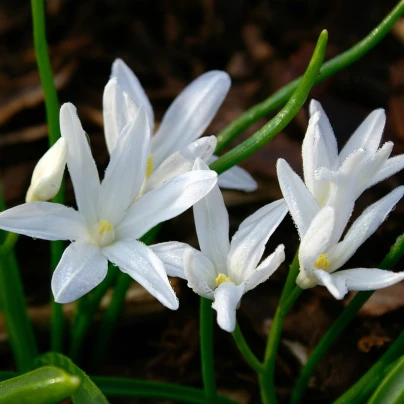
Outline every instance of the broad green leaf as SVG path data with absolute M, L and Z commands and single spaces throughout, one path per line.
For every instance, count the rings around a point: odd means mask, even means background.
M 51 404 L 59 402 L 71 396 L 79 388 L 81 381 L 79 377 L 67 373 L 62 369 L 52 366 L 45 366 L 0 383 L 0 404 Z

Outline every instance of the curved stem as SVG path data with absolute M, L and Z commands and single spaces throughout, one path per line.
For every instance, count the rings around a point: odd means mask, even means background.
M 263 365 L 251 350 L 242 333 L 238 323 L 237 322 L 235 330 L 232 334 L 237 347 L 250 367 L 258 373 L 260 373 L 263 369 Z
M 363 39 L 351 48 L 327 62 L 321 67 L 320 74 L 315 78 L 315 83 L 318 83 L 333 75 L 339 71 L 352 64 L 366 54 L 381 41 L 404 12 L 404 1 L 400 1 L 394 9 L 382 20 L 380 24 L 376 27 Z M 225 129 L 221 131 L 217 137 L 217 145 L 215 153 L 219 153 L 235 138 L 252 124 L 285 104 L 300 83 L 300 77 L 282 88 L 265 100 L 244 112 L 240 117 L 228 125 Z
M 202 374 L 206 401 L 210 403 L 215 402 L 216 396 L 216 386 L 215 377 L 214 358 L 213 335 L 214 314 L 212 307 L 212 301 L 202 297 L 200 299 L 200 340 L 201 354 Z
M 292 393 L 291 403 L 299 403 L 307 387 L 309 381 L 313 374 L 315 369 L 327 352 L 343 331 L 356 315 L 361 308 L 372 295 L 375 291 L 366 291 L 362 292 L 358 292 L 352 300 L 329 329 L 327 332 L 316 346 L 307 362 L 301 372 Z M 404 254 L 404 233 L 397 240 L 381 263 L 379 267 L 383 269 L 392 269 Z
M 261 148 L 266 144 L 284 128 L 293 119 L 304 103 L 314 83 L 322 65 L 326 48 L 328 37 L 328 33 L 324 30 L 320 35 L 315 49 L 307 70 L 287 103 L 281 111 L 270 121 L 248 139 L 222 156 L 211 164 L 210 168 L 219 174 L 227 170 L 248 157 Z

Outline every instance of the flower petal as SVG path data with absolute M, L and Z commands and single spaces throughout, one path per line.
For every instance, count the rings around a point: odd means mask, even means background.
M 114 225 L 118 223 L 124 215 L 126 210 L 133 201 L 141 188 L 145 175 L 148 156 L 150 136 L 150 130 L 146 114 L 144 109 L 140 108 L 138 113 L 135 119 L 128 123 L 120 135 L 116 146 L 114 149 L 101 186 L 99 204 L 99 217 L 104 220 L 108 220 Z
M 52 291 L 56 302 L 61 303 L 69 303 L 79 298 L 87 293 L 101 283 L 107 274 L 108 266 L 108 261 L 101 253 L 100 249 L 96 246 L 87 242 L 77 241 L 68 246 L 64 252 L 60 261 L 53 275 L 51 283 Z
M 377 173 L 373 178 L 367 185 L 368 188 L 378 183 L 400 171 L 404 168 L 404 154 L 402 154 L 397 156 L 390 158 L 384 163 Z
M 333 235 L 336 219 L 336 211 L 331 207 L 328 206 L 321 209 L 317 215 L 314 218 L 301 242 L 299 249 L 299 258 L 300 270 L 304 270 L 309 275 L 312 271 L 313 266 L 320 254 L 326 254 L 333 242 Z
M 386 218 L 389 213 L 403 196 L 404 194 L 404 186 L 400 186 L 378 201 L 367 208 L 353 224 L 350 228 L 343 240 L 331 248 L 327 254 L 328 254 L 330 265 L 329 272 L 332 272 L 344 265 L 355 253 L 360 246 L 373 234 Z
M 201 296 L 212 300 L 214 296 L 213 291 L 216 287 L 216 279 L 217 275 L 213 263 L 203 254 L 197 250 L 186 250 L 184 257 L 184 269 L 188 285 L 194 292 Z
M 153 251 L 141 242 L 134 240 L 121 240 L 103 248 L 102 253 L 113 263 L 119 266 L 122 271 L 130 276 L 140 284 L 151 294 L 169 309 L 176 310 L 179 306 L 178 301 L 167 277 L 163 264 Z
M 374 154 L 379 146 L 386 120 L 385 110 L 381 109 L 377 109 L 367 116 L 367 117 L 355 131 L 341 151 L 338 157 L 341 165 L 349 155 L 358 149 L 364 149 L 369 154 Z
M 148 98 L 145 92 L 138 79 L 132 70 L 120 59 L 116 59 L 112 65 L 112 69 L 111 76 L 117 78 L 118 82 L 121 87 L 136 103 L 140 107 L 144 107 L 147 114 L 151 132 L 153 131 L 154 125 L 154 116 L 152 107 Z
M 151 191 L 144 195 L 133 203 L 124 219 L 115 230 L 118 238 L 132 238 L 136 239 L 140 237 L 157 224 L 177 216 L 186 210 L 211 191 L 211 190 L 217 182 L 217 174 L 212 171 L 195 170 L 178 176 L 167 182 L 158 188 Z
M 197 250 L 185 243 L 173 241 L 174 242 L 166 242 L 153 245 L 149 246 L 149 247 L 158 257 L 163 263 L 168 276 L 177 277 L 184 279 L 186 279 L 184 268 L 184 258 L 187 251 L 199 252 Z
M 68 144 L 67 164 L 74 188 L 77 205 L 80 212 L 86 219 L 89 225 L 94 225 L 97 221 L 97 212 L 96 208 L 99 195 L 100 182 L 97 169 L 90 150 L 88 140 L 79 120 L 76 109 L 73 104 L 67 103 L 62 105 L 60 112 L 60 127 L 62 137 L 66 139 Z
M 235 234 L 232 239 L 227 261 L 227 274 L 235 283 L 239 284 L 247 280 L 255 270 L 264 252 L 267 241 L 285 217 L 288 211 L 285 201 L 282 199 L 264 206 L 257 211 L 242 222 L 238 230 Z
M 326 287 L 329 291 L 336 299 L 340 300 L 348 293 L 348 289 L 345 280 L 342 278 L 335 277 L 336 274 L 330 274 L 327 272 L 320 269 L 313 268 L 313 274 L 318 278 L 318 284 Z
M 217 185 L 215 185 L 211 191 L 203 198 L 194 204 L 193 208 L 195 223 L 200 249 L 203 254 L 210 259 L 216 268 L 225 270 L 226 266 L 227 258 L 230 249 L 229 234 L 229 217 L 224 202 L 223 197 Z M 200 169 L 210 171 L 208 166 L 204 162 L 200 161 Z
M 279 267 L 285 259 L 284 246 L 280 244 L 273 253 L 269 256 L 255 269 L 250 273 L 248 277 L 244 283 L 244 287 L 245 293 L 250 290 L 254 289 L 254 288 L 268 279 Z
M 152 149 L 157 165 L 175 151 L 184 147 L 201 136 L 212 120 L 223 101 L 230 87 L 230 77 L 226 72 L 220 71 L 210 71 L 197 78 L 180 93 L 169 107 L 162 120 L 161 124 L 152 141 Z
M 60 204 L 45 202 L 33 202 L 17 206 L 0 213 L 0 228 L 12 232 L 26 235 L 35 238 L 50 240 L 66 240 L 89 239 L 85 218 L 80 213 L 73 209 Z
M 294 172 L 286 161 L 282 159 L 278 159 L 277 166 L 277 171 L 278 179 L 284 199 L 287 204 L 292 217 L 297 227 L 300 237 L 303 238 L 312 220 L 320 209 L 318 204 L 299 176 Z
M 220 328 L 228 332 L 233 332 L 235 328 L 236 322 L 236 310 L 244 293 L 244 284 L 236 285 L 231 282 L 223 282 L 218 286 L 214 292 L 214 301 L 211 307 L 217 311 L 217 322 Z
M 109 80 L 104 90 L 103 97 L 103 111 L 104 129 L 105 137 L 109 153 L 111 154 L 115 147 L 118 138 L 123 129 L 128 123 L 130 121 L 135 118 L 139 108 L 126 92 L 125 94 L 119 85 L 116 77 L 114 77 Z

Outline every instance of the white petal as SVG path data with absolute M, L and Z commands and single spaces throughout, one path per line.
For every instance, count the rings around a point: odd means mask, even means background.
M 124 127 L 133 119 L 134 119 L 139 109 L 135 102 L 125 93 L 123 91 L 119 85 L 116 77 L 114 77 L 109 80 L 104 90 L 103 97 L 103 109 L 104 129 L 106 141 L 109 153 L 111 154 L 116 144 L 118 138 Z
M 346 283 L 344 279 L 340 277 L 339 278 L 335 276 L 337 274 L 330 274 L 327 272 L 320 269 L 313 268 L 313 274 L 318 278 L 319 284 L 325 286 L 329 291 L 336 299 L 340 300 L 348 293 L 348 289 Z
M 197 170 L 180 175 L 167 182 L 158 188 L 150 191 L 134 202 L 128 211 L 125 217 L 116 229 L 117 238 L 132 238 L 136 239 L 140 237 L 157 224 L 177 216 L 182 213 L 206 195 L 214 186 L 217 182 L 217 174 L 212 171 L 207 171 Z
M 242 222 L 238 230 L 232 238 L 230 251 L 227 262 L 228 276 L 234 281 L 239 284 L 247 280 L 255 270 L 264 252 L 266 244 L 269 238 L 283 220 L 288 211 L 285 201 L 282 199 L 264 206 L 257 211 Z
M 86 223 L 84 218 L 80 213 L 73 209 L 60 204 L 45 202 L 33 202 L 20 205 L 0 213 L 0 228 L 12 232 L 26 235 L 35 238 L 50 240 L 66 240 L 89 239 Z
M 114 225 L 119 222 L 138 193 L 143 182 L 146 171 L 150 137 L 150 131 L 145 110 L 141 107 L 135 119 L 129 122 L 120 135 L 116 146 L 114 149 L 101 186 L 99 204 L 99 215 L 100 219 L 109 221 Z
M 194 204 L 193 208 L 195 223 L 200 249 L 203 254 L 210 259 L 210 260 L 218 270 L 225 270 L 226 266 L 227 258 L 230 249 L 229 234 L 229 217 L 224 202 L 223 197 L 217 185 L 207 194 L 207 195 L 198 202 Z M 200 168 L 209 172 L 209 167 L 200 160 L 201 167 Z
M 152 250 L 142 243 L 135 240 L 121 240 L 111 245 L 107 246 L 102 249 L 103 254 L 113 263 L 119 266 L 121 270 L 129 275 L 145 288 L 148 292 L 158 299 L 164 305 L 173 310 L 178 309 L 178 301 L 167 277 L 163 264 L 159 258 L 154 254 Z
M 60 188 L 67 160 L 67 141 L 63 138 L 59 138 L 56 142 L 43 156 L 38 162 L 34 169 L 31 181 L 31 183 L 26 196 L 26 202 L 43 201 L 47 201 L 53 198 L 58 192 Z
M 62 137 L 66 139 L 68 144 L 67 164 L 74 188 L 77 205 L 79 210 L 86 219 L 89 225 L 94 225 L 97 221 L 97 212 L 96 208 L 99 194 L 100 183 L 97 169 L 91 153 L 87 137 L 78 118 L 76 109 L 70 102 L 62 105 L 60 112 L 60 127 Z
M 226 189 L 232 189 L 240 191 L 249 192 L 253 192 L 257 190 L 258 186 L 257 182 L 253 178 L 247 171 L 240 167 L 235 166 L 219 175 L 218 180 L 219 187 Z
M 184 89 L 176 98 L 170 106 L 163 118 L 161 124 L 152 141 L 152 150 L 158 164 L 175 151 L 181 149 L 196 139 L 199 138 L 208 126 L 222 103 L 230 87 L 230 78 L 227 73 L 220 71 L 210 71 L 200 76 Z
M 184 269 L 187 281 L 188 281 L 188 287 L 192 288 L 194 292 L 203 297 L 213 300 L 213 291 L 216 287 L 216 278 L 218 274 L 216 272 L 213 264 L 207 257 L 197 250 L 186 250 L 184 257 Z
M 307 232 L 301 242 L 299 249 L 299 259 L 300 269 L 310 274 L 314 264 L 317 260 L 320 254 L 326 254 L 332 242 L 333 234 L 336 218 L 336 211 L 331 207 L 327 206 L 327 207 L 322 208 L 312 221 Z
M 117 78 L 119 84 L 124 91 L 128 93 L 130 97 L 134 100 L 139 107 L 144 107 L 146 111 L 151 131 L 153 131 L 154 123 L 154 116 L 152 107 L 148 98 L 145 92 L 138 79 L 131 69 L 120 59 L 116 59 L 112 65 L 112 69 L 111 76 Z
M 87 293 L 97 286 L 105 278 L 108 268 L 108 261 L 101 253 L 98 247 L 90 243 L 78 241 L 73 243 L 65 250 L 59 263 L 53 274 L 51 285 L 53 294 L 57 303 L 69 303 L 79 298 Z
M 279 267 L 285 259 L 284 247 L 283 245 L 279 245 L 274 252 L 263 261 L 256 269 L 251 272 L 247 278 L 244 283 L 245 287 L 244 288 L 245 292 L 253 289 L 260 284 L 267 280 Z
M 378 201 L 367 208 L 353 224 L 350 228 L 343 240 L 331 248 L 328 253 L 330 264 L 329 272 L 332 272 L 344 265 L 355 253 L 360 246 L 373 234 L 386 218 L 387 216 L 404 194 L 404 186 L 400 186 Z
M 187 251 L 199 252 L 197 250 L 185 243 L 178 242 L 172 241 L 174 242 L 166 242 L 153 245 L 149 246 L 149 247 L 158 257 L 163 263 L 166 271 L 169 276 L 175 277 L 179 277 L 186 280 L 184 269 L 184 258 Z
M 367 185 L 368 188 L 378 183 L 400 171 L 404 168 L 404 154 L 403 154 L 390 158 L 386 161 L 373 178 Z
M 172 154 L 166 159 L 156 168 L 154 170 L 147 182 L 144 192 L 145 193 L 161 185 L 165 182 L 179 175 L 192 170 L 195 161 L 198 157 L 204 161 L 208 160 L 212 154 L 216 146 L 216 139 L 213 135 L 209 137 L 204 137 L 195 141 L 181 150 Z
M 312 220 L 320 209 L 318 204 L 299 176 L 293 171 L 286 161 L 282 159 L 278 159 L 277 166 L 277 171 L 278 179 L 282 192 L 283 196 L 299 232 L 300 238 L 303 238 Z
M 231 282 L 223 282 L 218 286 L 214 292 L 214 301 L 211 307 L 217 311 L 217 322 L 220 328 L 228 332 L 233 332 L 235 328 L 236 322 L 236 310 L 244 293 L 244 285 L 236 285 Z
M 356 150 L 361 148 L 366 150 L 367 153 L 371 154 L 375 153 L 379 146 L 385 125 L 386 117 L 384 109 L 377 109 L 372 112 L 360 125 L 350 138 L 340 153 L 339 158 L 340 164 L 342 164 L 348 156 Z

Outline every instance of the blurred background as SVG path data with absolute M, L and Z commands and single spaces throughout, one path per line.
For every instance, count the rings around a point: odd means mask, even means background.
M 158 121 L 176 95 L 195 77 L 211 69 L 225 69 L 232 77 L 232 87 L 223 105 L 206 134 L 216 134 L 244 111 L 303 73 L 309 61 L 319 33 L 325 28 L 330 32 L 326 60 L 353 46 L 381 21 L 394 5 L 395 1 L 299 0 L 160 0 L 52 0 L 47 2 L 47 33 L 53 69 L 60 102 L 74 102 L 84 128 L 89 135 L 94 156 L 102 172 L 109 161 L 103 135 L 102 95 L 114 58 L 122 58 L 136 73 L 150 98 Z M 11 207 L 23 202 L 33 168 L 47 148 L 47 130 L 42 91 L 36 66 L 29 1 L 2 0 L 0 6 L 0 178 L 7 205 Z M 92 374 L 134 377 L 200 386 L 198 327 L 198 299 L 182 280 L 173 279 L 172 283 L 180 299 L 180 309 L 171 313 L 138 286 L 131 287 L 120 322 L 102 365 L 94 369 L 87 367 L 86 353 L 79 365 Z M 341 146 L 369 112 L 376 108 L 386 108 L 387 118 L 384 140 L 396 143 L 392 154 L 404 153 L 404 19 L 400 20 L 383 42 L 357 63 L 315 87 L 310 94 L 324 105 Z M 328 403 L 354 382 L 385 350 L 402 329 L 404 309 L 404 286 L 400 284 L 375 294 L 318 368 L 306 397 L 307 402 Z M 303 293 L 286 321 L 277 369 L 279 395 L 286 400 L 299 370 L 318 341 L 349 300 L 335 301 L 324 288 L 318 287 Z M 225 192 L 233 233 L 244 218 L 266 203 L 281 197 L 275 174 L 275 161 L 282 156 L 301 174 L 301 144 L 308 122 L 307 103 L 293 122 L 266 147 L 242 164 L 259 182 L 258 192 L 251 194 Z M 31 314 L 43 349 L 48 349 L 50 275 L 47 242 L 21 237 L 17 249 Z M 262 356 L 269 327 L 287 271 L 286 262 L 270 280 L 244 297 L 238 315 L 242 329 L 256 354 Z M 240 358 L 230 335 L 216 328 L 216 368 L 219 391 L 244 403 L 259 403 L 259 397 L 254 374 Z M 385 223 L 348 264 L 375 267 L 387 253 L 390 246 L 403 231 L 404 203 L 401 202 Z M 197 245 L 191 211 L 165 224 L 157 241 L 178 240 Z M 287 262 L 291 261 L 299 239 L 289 216 L 269 241 L 268 252 L 281 242 L 286 244 Z M 403 181 L 403 174 L 395 176 L 366 192 L 359 200 L 354 216 Z M 0 364 L 13 368 L 3 323 L 0 316 Z M 238 144 L 268 121 L 269 116 L 254 125 L 233 143 Z M 67 182 L 67 204 L 75 205 L 71 185 Z M 73 307 L 66 305 L 66 316 L 70 318 Z M 93 335 L 89 335 L 87 349 L 91 347 Z M 146 400 L 116 401 L 142 403 Z M 103 308 L 108 304 L 108 295 L 103 301 Z

